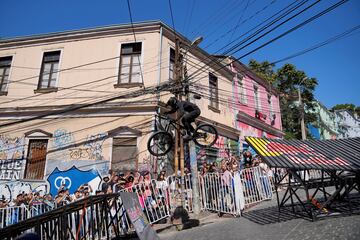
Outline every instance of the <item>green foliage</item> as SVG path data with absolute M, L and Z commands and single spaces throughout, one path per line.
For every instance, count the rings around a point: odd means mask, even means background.
M 331 111 L 338 110 L 346 110 L 353 114 L 354 115 L 356 115 L 358 119 L 360 116 L 360 106 L 356 106 L 353 104 L 345 103 L 347 104 L 337 104 L 331 108 Z
M 345 103 L 347 104 L 337 104 L 331 108 L 332 111 L 337 110 L 347 110 L 352 113 L 354 113 L 356 108 L 357 107 L 353 104 Z
M 276 74 L 273 69 L 275 65 L 273 64 L 271 64 L 267 61 L 260 63 L 255 60 L 251 59 L 249 63 L 249 67 L 253 70 L 262 78 L 271 83 L 271 84 L 275 82 L 276 78 Z
M 314 100 L 314 91 L 318 83 L 317 79 L 308 77 L 304 71 L 298 70 L 293 64 L 285 64 L 275 72 L 274 68 L 275 66 L 267 61 L 263 62 L 258 62 L 255 60 L 250 60 L 249 67 L 266 80 L 280 93 L 280 104 L 282 121 L 286 139 L 292 139 L 294 138 L 301 139 L 300 119 L 301 119 L 299 102 L 298 101 L 298 89 L 300 89 L 302 101 L 304 108 L 310 110 L 314 108 L 313 102 Z M 316 120 L 316 114 L 307 112 L 305 115 L 305 125 Z

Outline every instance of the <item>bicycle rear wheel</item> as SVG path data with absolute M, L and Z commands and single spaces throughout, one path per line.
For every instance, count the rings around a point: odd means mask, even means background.
M 205 147 L 210 147 L 215 144 L 216 141 L 218 137 L 218 133 L 216 129 L 212 125 L 208 124 L 200 124 L 196 129 L 193 135 L 193 140 L 198 146 Z
M 154 156 L 163 156 L 167 154 L 171 149 L 173 145 L 173 138 L 171 134 L 165 131 L 158 131 L 153 134 L 149 139 L 147 143 L 147 147 L 149 152 Z

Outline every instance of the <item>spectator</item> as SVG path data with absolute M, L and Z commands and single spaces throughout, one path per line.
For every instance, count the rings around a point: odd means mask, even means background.
M 9 204 L 7 200 L 6 200 L 4 195 L 2 195 L 2 198 L 0 200 L 0 208 L 4 208 L 9 206 Z
M 131 188 L 133 185 L 134 181 L 134 177 L 131 175 L 129 175 L 126 180 L 125 188 Z
M 251 166 L 252 164 L 252 155 L 250 151 L 248 150 L 246 150 L 243 155 L 244 163 L 245 167 L 247 166 Z
M 73 202 L 76 201 L 77 201 L 83 198 L 83 196 L 82 192 L 81 192 L 78 190 L 76 190 L 73 195 L 72 198 Z

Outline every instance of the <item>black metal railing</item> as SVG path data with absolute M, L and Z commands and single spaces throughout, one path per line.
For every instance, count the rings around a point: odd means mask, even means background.
M 120 237 L 132 233 L 129 222 L 122 204 L 119 194 L 101 195 L 91 196 L 75 202 L 62 206 L 50 211 L 15 224 L 6 227 L 0 230 L 0 239 L 13 239 L 25 232 L 34 232 L 40 236 L 40 239 L 72 239 L 76 240 L 81 239 L 111 239 L 115 237 Z

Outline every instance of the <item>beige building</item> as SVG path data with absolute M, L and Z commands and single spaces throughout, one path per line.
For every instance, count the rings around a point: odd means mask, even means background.
M 173 30 L 161 22 L 134 23 L 134 29 L 129 25 L 120 25 L 0 40 L 0 180 L 23 179 L 47 179 L 53 171 L 65 171 L 75 166 L 82 171 L 95 170 L 101 175 L 107 174 L 109 169 L 122 170 L 147 170 L 155 172 L 162 168 L 171 169 L 172 161 L 167 158 L 158 159 L 150 156 L 146 146 L 149 137 L 155 126 L 155 115 L 160 101 L 165 102 L 172 94 L 168 91 L 174 84 L 173 79 L 175 38 Z M 217 128 L 223 140 L 225 138 L 237 142 L 240 132 L 234 128 L 229 108 L 220 101 L 218 88 L 232 92 L 231 85 L 233 74 L 229 69 L 213 62 L 211 56 L 196 46 L 190 47 L 191 41 L 178 34 L 180 40 L 188 74 L 194 77 L 190 80 L 208 89 L 208 93 L 199 100 L 194 100 L 203 110 L 199 121 L 213 123 Z

